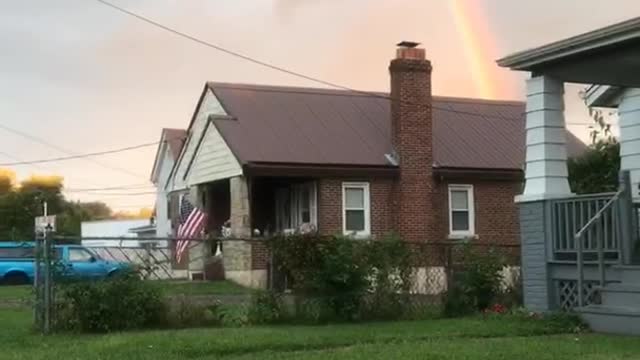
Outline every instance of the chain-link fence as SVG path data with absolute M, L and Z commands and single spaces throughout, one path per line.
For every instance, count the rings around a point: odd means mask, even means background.
M 81 238 L 55 237 L 49 235 L 39 237 L 36 243 L 34 316 L 37 328 L 49 332 L 56 301 L 55 283 L 68 279 L 82 280 L 101 279 L 115 276 L 120 272 L 134 268 L 144 280 L 186 283 L 192 280 L 202 280 L 213 281 L 226 279 L 248 288 L 258 288 L 275 290 L 286 294 L 291 293 L 289 280 L 278 265 L 264 239 L 192 239 L 186 242 L 173 238 Z M 518 245 L 487 244 L 470 242 L 465 244 L 454 242 L 410 243 L 411 255 L 408 260 L 412 268 L 410 292 L 411 304 L 417 308 L 437 308 L 441 306 L 445 295 L 452 286 L 456 271 L 462 269 L 470 257 L 491 254 L 498 255 L 505 265 L 502 271 L 503 289 L 518 288 L 520 284 L 520 250 Z M 197 301 L 205 301 L 201 292 Z

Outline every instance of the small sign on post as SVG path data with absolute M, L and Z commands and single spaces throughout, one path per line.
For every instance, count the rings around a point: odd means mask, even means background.
M 51 215 L 49 216 L 39 216 L 35 218 L 35 229 L 36 233 L 43 233 L 48 229 L 52 232 L 56 232 L 56 217 L 55 215 Z

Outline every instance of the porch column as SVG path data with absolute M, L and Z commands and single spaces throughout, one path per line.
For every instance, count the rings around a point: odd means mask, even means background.
M 198 240 L 190 242 L 188 249 L 189 261 L 188 268 L 189 279 L 194 280 L 204 280 L 205 262 L 208 257 L 209 253 L 208 247 L 206 242 L 202 240 Z M 202 185 L 194 185 L 189 188 L 189 197 L 192 204 L 201 210 L 207 212 L 201 201 L 202 197 Z
M 640 182 L 640 89 L 636 88 L 626 89 L 623 95 L 618 109 L 620 129 L 620 144 L 621 170 L 629 170 L 630 172 L 632 197 L 637 201 L 640 196 L 638 186 Z
M 565 136 L 564 101 L 563 102 L 564 88 L 563 82 L 547 76 L 537 76 L 527 80 L 526 129 L 526 154 L 525 187 L 523 194 L 516 198 L 517 202 L 539 200 L 566 196 L 571 194 L 568 180 L 566 143 Z
M 246 177 L 242 176 L 238 176 L 230 179 L 230 216 L 232 237 L 246 239 L 251 237 L 250 210 L 250 205 L 248 185 Z

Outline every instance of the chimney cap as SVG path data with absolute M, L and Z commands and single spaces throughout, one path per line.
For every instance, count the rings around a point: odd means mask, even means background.
M 410 48 L 414 48 L 419 45 L 421 44 L 417 42 L 407 41 L 402 41 L 396 45 L 399 47 Z

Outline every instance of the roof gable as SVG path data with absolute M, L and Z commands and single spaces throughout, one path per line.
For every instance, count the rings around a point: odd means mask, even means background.
M 241 166 L 213 123 L 213 119 L 207 123 L 198 145 L 185 174 L 187 186 L 215 181 L 240 175 L 243 173 Z
M 181 129 L 171 129 L 166 128 L 162 129 L 160 142 L 157 149 L 153 167 L 151 173 L 150 179 L 152 183 L 157 184 L 159 180 L 160 170 L 162 167 L 162 163 L 167 160 L 174 161 L 178 158 L 180 152 L 186 135 L 186 131 Z M 172 159 L 166 159 L 168 154 Z
M 227 114 L 221 103 L 209 88 L 205 86 L 187 131 L 186 138 L 181 150 L 178 158 L 171 172 L 171 178 L 169 191 L 185 189 L 187 187 L 186 174 L 198 147 L 199 141 L 204 134 L 210 116 L 214 115 L 221 116 L 226 116 Z
M 640 39 L 640 17 L 636 17 L 625 21 L 568 38 L 538 47 L 518 52 L 498 60 L 497 61 L 498 65 L 518 70 L 529 70 L 536 66 L 569 57 L 595 50 L 600 48 L 609 47 L 625 42 L 635 41 Z

